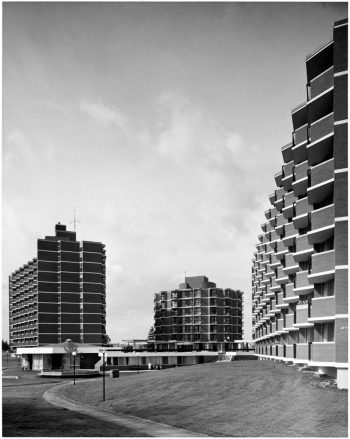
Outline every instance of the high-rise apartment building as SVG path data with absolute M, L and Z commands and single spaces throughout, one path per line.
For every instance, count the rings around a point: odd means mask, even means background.
M 105 247 L 103 243 L 87 241 L 77 242 L 75 232 L 66 230 L 66 226 L 59 223 L 55 229 L 55 236 L 48 236 L 37 241 L 37 256 L 32 260 L 12 273 L 9 277 L 9 305 L 10 342 L 11 348 L 37 346 L 63 342 L 67 339 L 80 343 L 103 344 L 106 335 L 105 324 L 106 309 L 105 302 Z
M 155 342 L 157 350 L 214 350 L 231 350 L 235 340 L 242 340 L 242 292 L 237 290 L 217 288 L 215 283 L 209 282 L 206 276 L 195 276 L 193 277 L 185 277 L 185 283 L 180 284 L 178 289 L 156 293 L 154 299 L 155 335 Z
M 347 387 L 348 309 L 348 290 L 347 286 L 348 270 L 347 247 L 348 240 L 347 143 L 348 116 L 347 111 L 347 34 L 347 19 L 334 24 L 333 39 L 306 58 L 307 86 L 307 101 L 292 111 L 293 132 L 292 142 L 282 147 L 283 163 L 281 171 L 275 175 L 277 188 L 269 197 L 272 206 L 265 213 L 267 221 L 263 224 L 253 261 L 252 274 L 252 290 L 253 332 L 257 354 L 262 358 L 281 360 L 315 368 L 336 377 L 339 387 Z

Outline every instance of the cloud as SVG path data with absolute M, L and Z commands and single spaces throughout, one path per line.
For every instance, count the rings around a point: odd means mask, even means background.
M 28 139 L 32 137 L 30 135 L 18 129 L 14 129 L 5 137 L 3 157 L 5 167 L 10 168 L 18 161 L 31 165 L 40 161 L 52 162 L 56 154 L 56 148 L 53 141 L 48 139 L 41 139 L 29 142 Z
M 104 125 L 115 125 L 124 131 L 126 131 L 128 126 L 128 120 L 121 110 L 115 106 L 108 106 L 100 102 L 95 103 L 91 102 L 80 102 L 80 110 L 84 113 L 91 117 L 95 122 L 100 123 Z
M 4 164 L 8 166 L 12 164 L 15 160 L 23 160 L 27 162 L 31 162 L 35 159 L 31 148 L 24 134 L 20 129 L 16 129 L 8 134 L 6 143 L 4 146 L 4 154 L 3 156 L 4 160 Z

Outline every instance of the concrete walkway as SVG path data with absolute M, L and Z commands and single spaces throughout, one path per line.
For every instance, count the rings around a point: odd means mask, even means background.
M 170 426 L 160 423 L 130 415 L 119 415 L 107 410 L 100 410 L 94 407 L 85 405 L 66 397 L 59 392 L 61 388 L 68 385 L 73 385 L 70 381 L 69 383 L 61 384 L 51 387 L 43 393 L 43 398 L 48 402 L 56 406 L 62 407 L 70 410 L 79 412 L 101 420 L 109 422 L 131 429 L 140 433 L 140 436 L 147 435 L 154 437 L 206 437 L 208 436 L 187 430 Z

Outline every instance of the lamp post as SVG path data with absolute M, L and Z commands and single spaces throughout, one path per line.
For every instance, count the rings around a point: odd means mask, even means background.
M 76 372 L 75 374 L 76 368 L 76 357 L 77 351 L 73 351 L 72 353 L 73 357 L 73 370 L 74 382 L 74 386 L 75 384 L 75 380 Z
M 137 353 L 137 358 L 138 362 L 137 360 L 138 370 L 138 375 L 139 373 L 139 353 Z
M 67 339 L 64 344 L 64 349 L 67 353 L 68 354 L 72 355 L 74 359 L 73 367 L 74 369 L 74 386 L 75 384 L 75 367 L 76 361 L 75 359 L 78 352 L 78 344 L 74 342 L 70 339 Z
M 228 337 L 226 338 L 227 346 L 227 350 L 229 350 L 229 343 L 230 337 Z M 226 352 L 226 347 L 225 350 Z
M 103 401 L 105 401 L 105 353 L 106 353 L 104 348 L 102 352 L 103 358 Z

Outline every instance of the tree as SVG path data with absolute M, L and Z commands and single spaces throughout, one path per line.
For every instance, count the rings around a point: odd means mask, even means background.
M 10 349 L 9 342 L 8 344 L 7 340 L 2 340 L 2 351 L 7 351 Z
M 155 337 L 155 333 L 154 326 L 151 326 L 151 327 L 148 334 L 147 339 L 147 341 L 154 341 Z
M 106 334 L 103 336 L 104 340 L 104 344 L 107 345 L 111 344 L 111 338 Z

